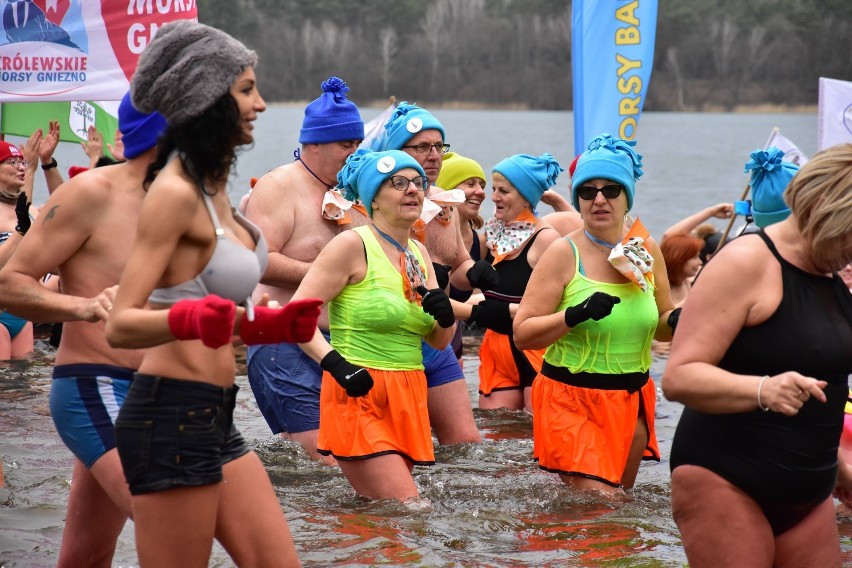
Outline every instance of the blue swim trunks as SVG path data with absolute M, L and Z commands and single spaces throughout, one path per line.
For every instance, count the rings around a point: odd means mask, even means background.
M 11 339 L 14 339 L 28 322 L 28 320 L 18 317 L 4 311 L 0 311 L 0 322 L 7 330 Z
M 63 442 L 88 469 L 102 456 L 115 447 L 114 423 L 132 381 L 134 369 L 98 364 L 69 364 L 54 367 L 49 401 L 51 414 L 56 428 Z
M 297 433 L 319 429 L 319 405 L 322 376 L 322 368 L 308 356 L 296 344 L 281 343 L 277 344 L 248 346 L 247 355 L 247 371 L 249 382 L 259 409 L 275 435 L 284 432 Z M 321 330 L 326 340 L 330 342 L 329 331 Z
M 424 341 L 422 345 L 423 359 L 423 363 L 427 380 L 427 387 L 431 388 L 459 380 L 464 380 L 464 375 L 455 353 L 452 344 L 441 350 L 437 350 L 429 345 Z

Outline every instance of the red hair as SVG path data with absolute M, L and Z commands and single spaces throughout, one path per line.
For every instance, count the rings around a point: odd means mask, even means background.
M 679 233 L 668 236 L 660 244 L 660 248 L 664 258 L 669 282 L 674 285 L 680 285 L 685 278 L 684 267 L 688 261 L 698 256 L 704 245 L 703 239 L 684 233 Z

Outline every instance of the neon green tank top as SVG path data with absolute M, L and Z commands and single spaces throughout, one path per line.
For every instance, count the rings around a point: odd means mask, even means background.
M 568 238 L 575 255 L 575 275 L 565 288 L 557 310 L 561 310 L 582 302 L 597 290 L 620 298 L 621 302 L 615 305 L 610 315 L 598 321 L 588 320 L 579 324 L 568 333 L 560 338 L 545 351 L 544 360 L 552 365 L 565 368 L 574 373 L 582 371 L 605 374 L 619 374 L 648 371 L 651 364 L 651 343 L 659 318 L 653 287 L 649 286 L 646 293 L 633 283 L 614 284 L 594 281 L 582 274 L 578 250 L 572 241 Z
M 403 294 L 402 274 L 390 261 L 382 249 L 373 230 L 368 225 L 352 229 L 358 233 L 364 243 L 367 261 L 366 277 L 359 283 L 346 286 L 329 304 L 329 317 L 332 345 L 351 363 L 370 368 L 389 370 L 422 370 L 422 338 L 431 332 L 436 321 L 417 304 L 407 301 Z M 414 253 L 421 266 L 425 266 L 423 258 L 417 245 L 410 238 L 408 245 Z

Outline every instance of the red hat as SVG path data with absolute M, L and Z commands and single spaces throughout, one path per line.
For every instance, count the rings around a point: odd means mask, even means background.
M 580 155 L 577 155 L 572 161 L 569 166 L 568 170 L 569 174 L 569 176 L 573 177 Z
M 0 140 L 0 163 L 5 161 L 14 157 L 19 158 L 23 157 L 19 149 L 14 145 L 5 141 Z
M 71 166 L 68 171 L 69 177 L 70 178 L 72 178 L 79 174 L 88 170 L 90 168 L 79 166 Z

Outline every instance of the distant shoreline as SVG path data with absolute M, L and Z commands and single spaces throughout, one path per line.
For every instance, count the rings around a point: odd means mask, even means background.
M 675 109 L 646 109 L 645 112 L 699 113 L 754 114 L 816 114 L 818 110 L 818 105 L 786 105 L 766 103 L 765 104 L 743 105 L 738 105 L 732 110 L 727 110 L 724 106 L 708 104 L 701 109 L 689 108 L 679 110 Z M 535 109 L 523 104 L 507 105 L 499 105 L 464 102 L 447 102 L 443 103 L 421 103 L 431 109 L 458 110 L 500 110 L 523 111 L 535 111 L 554 110 L 558 112 L 570 112 L 570 109 Z M 267 102 L 271 106 L 286 108 L 304 108 L 310 101 L 281 101 Z M 385 108 L 389 103 L 389 98 L 358 103 L 363 108 Z

